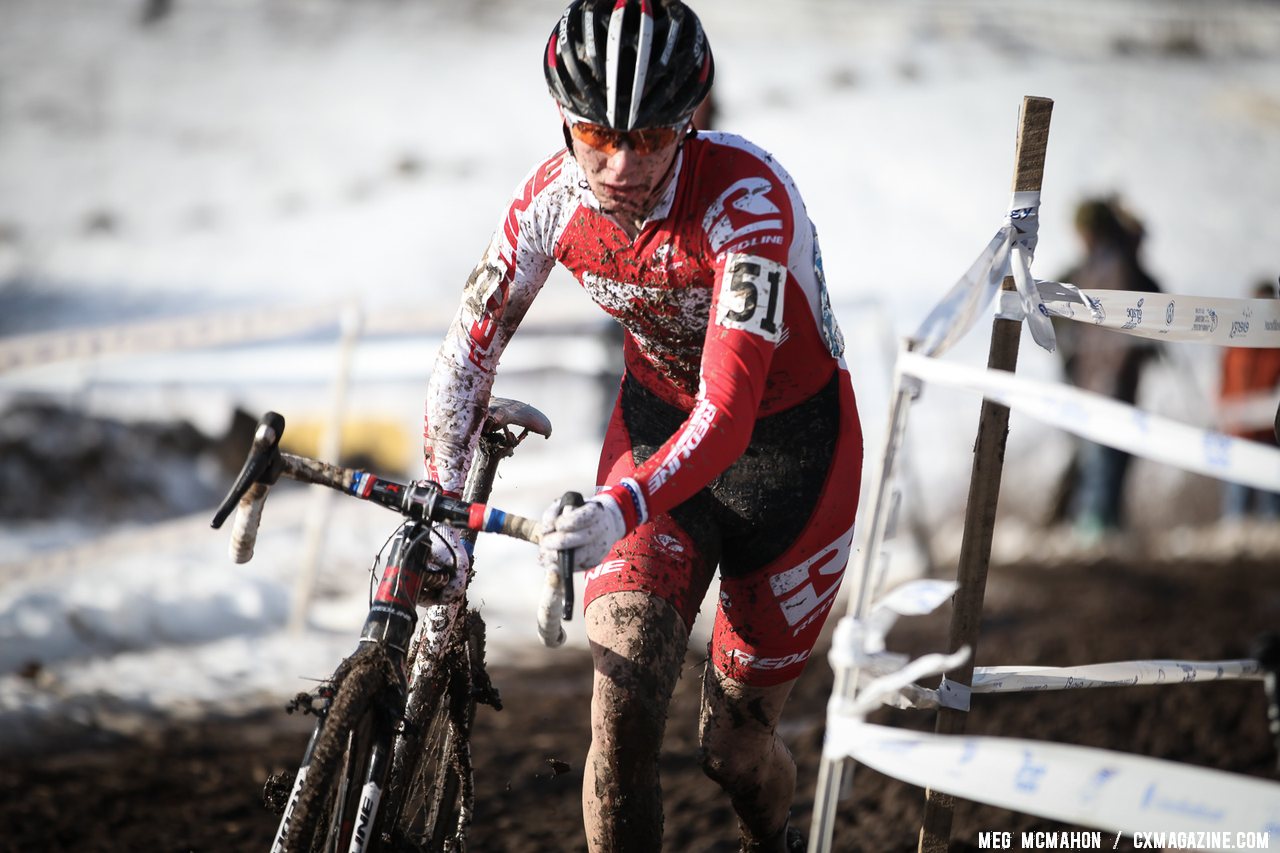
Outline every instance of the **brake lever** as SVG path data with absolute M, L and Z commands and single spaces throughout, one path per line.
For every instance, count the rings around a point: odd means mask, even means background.
M 571 621 L 573 612 L 574 600 L 574 575 L 573 568 L 575 549 L 565 549 L 558 552 L 558 568 L 564 596 L 562 616 L 562 621 Z M 567 508 L 576 508 L 583 505 L 584 499 L 580 493 L 571 491 L 565 493 L 560 500 L 561 512 Z
M 247 458 L 232 487 L 217 510 L 211 523 L 214 529 L 220 528 L 239 503 L 241 499 L 255 483 L 275 484 L 285 468 L 279 449 L 279 443 L 284 431 L 285 420 L 280 414 L 268 411 L 260 420 Z

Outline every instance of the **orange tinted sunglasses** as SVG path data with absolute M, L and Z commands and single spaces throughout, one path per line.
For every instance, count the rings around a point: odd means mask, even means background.
M 675 142 L 684 128 L 683 124 L 676 126 L 652 128 L 630 131 L 622 131 L 583 121 L 569 123 L 570 132 L 574 138 L 595 149 L 611 155 L 620 149 L 624 142 L 638 154 L 650 154 Z

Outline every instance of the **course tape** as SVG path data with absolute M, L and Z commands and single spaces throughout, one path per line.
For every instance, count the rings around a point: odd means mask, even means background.
M 63 361 L 87 360 L 105 355 L 200 349 L 245 342 L 276 340 L 329 328 L 340 330 L 348 323 L 357 323 L 362 335 L 441 335 L 450 323 L 452 307 L 447 312 L 438 305 L 397 307 L 368 312 L 351 304 L 331 303 L 317 306 L 263 308 L 232 313 L 196 315 L 118 325 L 62 330 L 0 338 L 0 374 Z M 572 337 L 577 339 L 598 337 L 602 327 L 600 321 L 571 318 L 557 323 L 525 324 L 521 337 Z
M 1037 344 L 1050 351 L 1056 348 L 1054 332 L 1029 271 L 1038 235 L 1040 196 L 1038 192 L 1014 192 L 1004 223 L 970 267 L 926 317 L 914 335 L 919 351 L 931 356 L 942 354 L 968 333 L 984 308 L 991 303 L 1005 276 L 1013 274 L 1028 325 Z
M 857 707 L 864 713 L 880 702 L 904 709 L 938 706 L 938 693 L 918 686 L 915 682 L 929 675 L 940 675 L 968 660 L 969 646 L 964 646 L 951 656 L 933 655 L 912 662 L 907 655 L 886 651 L 886 637 L 900 617 L 929 614 L 953 596 L 957 588 L 957 582 L 931 579 L 919 579 L 900 586 L 875 603 L 865 620 L 849 614 L 840 619 L 834 631 L 828 658 L 833 670 L 848 672 L 854 676 L 842 682 L 852 689 L 862 677 L 874 679 L 855 700 L 850 690 L 832 695 L 832 709 Z
M 1082 290 L 1071 284 L 1051 281 L 1036 281 L 1045 314 L 1100 326 L 1149 339 L 1205 343 L 1231 347 L 1257 347 L 1280 348 L 1280 299 L 1232 299 L 1143 292 Z
M 942 706 L 968 711 L 970 693 L 987 694 L 1052 691 L 1087 688 L 1199 683 L 1241 679 L 1261 680 L 1262 672 L 1258 661 L 1248 659 L 1217 661 L 1147 660 L 1104 663 L 1070 667 L 1039 667 L 1011 666 L 975 668 L 971 687 L 944 679 L 937 691 L 926 690 L 912 691 L 910 707 L 926 709 Z
M 327 305 L 314 307 L 299 307 L 204 315 L 78 330 L 46 332 L 0 339 L 0 373 L 61 361 L 83 359 L 114 353 L 131 353 L 203 348 L 244 341 L 285 337 L 339 324 L 341 306 Z
M 209 547 L 220 553 L 225 553 L 217 536 L 211 538 L 209 524 L 213 508 L 186 516 L 129 527 L 122 532 L 112 533 L 78 544 L 58 549 L 48 549 L 26 554 L 16 559 L 7 556 L 0 559 L 0 576 L 10 583 L 37 577 L 47 580 L 52 575 L 83 571 L 124 555 L 149 554 L 153 557 L 155 550 L 183 545 L 198 549 Z M 302 524 L 307 508 L 304 491 L 272 493 L 269 512 L 273 527 Z
M 1280 491 L 1280 449 L 1175 422 L 1093 393 L 1061 385 L 1028 381 L 1009 373 L 945 362 L 904 351 L 899 353 L 898 370 L 922 380 L 970 390 L 1020 412 L 1090 440 L 1156 461 L 1219 479 L 1232 481 L 1268 491 Z
M 833 714 L 829 718 L 823 757 L 834 759 L 849 757 L 894 778 L 973 801 L 1111 833 L 1156 832 L 1203 833 L 1191 847 L 1210 850 L 1231 849 L 1239 832 L 1268 833 L 1271 850 L 1280 846 L 1280 783 L 1113 751 L 1011 738 L 946 736 L 908 731 L 865 723 L 859 718 Z

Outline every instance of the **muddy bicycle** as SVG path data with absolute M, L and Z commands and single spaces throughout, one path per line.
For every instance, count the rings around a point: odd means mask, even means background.
M 268 489 L 282 477 L 329 487 L 400 513 L 405 519 L 380 554 L 381 575 L 356 649 L 316 691 L 298 694 L 289 708 L 315 714 L 317 721 L 292 784 L 284 773 L 271 777 L 264 788 L 264 803 L 282 815 L 271 853 L 431 853 L 466 850 L 473 798 L 470 735 L 478 703 L 501 709 L 500 697 L 485 671 L 485 623 L 463 596 L 446 604 L 427 604 L 422 621 L 417 614 L 421 593 L 444 589 L 458 569 L 431 565 L 428 560 L 437 524 L 462 528 L 469 545 L 479 532 L 499 533 L 536 543 L 537 523 L 487 506 L 498 465 L 531 433 L 549 437 L 552 427 L 545 415 L 527 404 L 496 398 L 491 402 L 462 499 L 451 498 L 430 480 L 404 483 L 280 451 L 284 417 L 270 412 L 260 420 L 247 460 L 212 523 L 218 529 L 235 510 L 231 552 L 237 563 L 250 560 Z M 538 629 L 546 645 L 559 646 L 566 638 L 560 621 L 571 618 L 574 583 L 568 551 L 550 572 L 538 615 Z M 580 505 L 581 495 L 566 493 L 561 504 Z

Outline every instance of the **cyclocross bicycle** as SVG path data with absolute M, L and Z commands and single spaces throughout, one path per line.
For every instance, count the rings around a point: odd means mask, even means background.
M 285 419 L 272 411 L 259 422 L 247 460 L 212 523 L 218 529 L 235 509 L 231 553 L 237 563 L 250 560 L 268 489 L 282 476 L 329 487 L 400 513 L 406 519 L 384 547 L 380 580 L 355 650 L 315 692 L 298 694 L 289 708 L 315 714 L 318 719 L 291 787 L 284 773 L 268 779 L 263 803 L 282 814 L 271 853 L 431 853 L 466 850 L 473 796 L 470 735 L 477 702 L 501 709 L 500 699 L 485 670 L 485 626 L 478 612 L 467 607 L 464 596 L 450 603 L 427 605 L 419 628 L 417 609 L 422 592 L 443 589 L 458 569 L 430 566 L 431 538 L 442 523 L 463 529 L 470 545 L 478 532 L 500 533 L 533 542 L 539 538 L 535 522 L 486 506 L 498 466 L 530 432 L 549 437 L 552 427 L 545 415 L 527 404 L 496 398 L 491 403 L 461 501 L 443 494 L 439 485 L 426 480 L 404 484 L 279 450 Z M 561 553 L 559 566 L 549 572 L 537 622 L 545 644 L 558 647 L 565 639 L 560 621 L 570 619 L 573 600 L 571 554 Z M 562 498 L 563 505 L 580 505 L 582 496 L 570 492 Z

